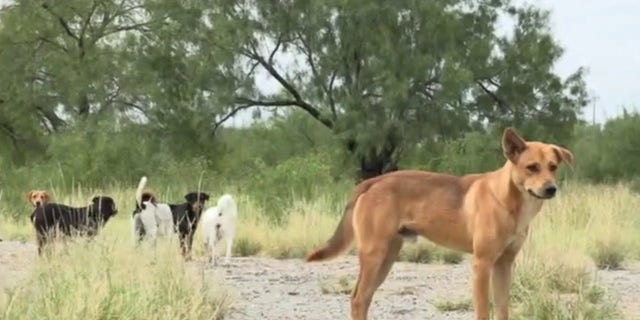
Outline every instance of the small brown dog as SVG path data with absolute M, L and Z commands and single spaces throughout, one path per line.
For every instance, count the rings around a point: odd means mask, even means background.
M 33 190 L 27 193 L 27 201 L 33 205 L 33 207 L 38 207 L 50 202 L 54 199 L 53 198 L 47 191 L 41 190 Z
M 365 320 L 375 291 L 385 280 L 405 240 L 415 241 L 418 236 L 422 236 L 442 246 L 473 254 L 473 281 L 472 289 L 476 320 L 488 320 L 490 316 L 489 289 L 492 281 L 495 310 L 498 319 L 509 320 L 509 302 L 513 263 L 527 236 L 530 222 L 540 210 L 545 200 L 553 198 L 557 191 L 556 170 L 562 162 L 572 165 L 573 155 L 569 150 L 555 145 L 538 142 L 526 142 L 513 128 L 506 128 L 503 134 L 502 146 L 506 162 L 501 168 L 491 172 L 467 175 L 460 177 L 441 173 L 407 170 L 393 172 L 363 181 L 356 186 L 344 211 L 342 219 L 332 237 L 325 246 L 310 254 L 306 261 L 318 261 L 330 259 L 346 251 L 355 238 L 359 252 L 360 273 L 351 296 L 351 319 L 356 320 Z

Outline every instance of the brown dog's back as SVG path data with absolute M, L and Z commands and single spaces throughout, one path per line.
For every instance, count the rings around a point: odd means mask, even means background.
M 484 174 L 472 174 L 461 177 L 445 174 L 413 170 L 403 170 L 393 172 L 363 181 L 356 186 L 344 210 L 343 215 L 333 235 L 323 247 L 307 255 L 306 261 L 321 261 L 331 259 L 347 250 L 354 238 L 353 213 L 356 202 L 361 196 L 369 191 L 376 193 L 393 194 L 399 201 L 403 201 L 402 197 L 425 197 L 428 201 L 454 205 L 450 208 L 446 208 L 445 211 L 458 211 L 464 196 L 471 184 Z M 406 230 L 411 234 L 416 231 Z M 374 185 L 376 190 L 371 190 Z

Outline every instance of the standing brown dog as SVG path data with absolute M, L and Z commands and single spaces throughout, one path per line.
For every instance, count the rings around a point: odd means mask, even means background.
M 531 220 L 540 210 L 544 200 L 553 198 L 557 191 L 556 170 L 562 161 L 572 166 L 573 156 L 569 150 L 555 145 L 538 142 L 527 142 L 512 128 L 506 128 L 503 134 L 502 147 L 507 161 L 501 168 L 491 172 L 467 175 L 459 177 L 440 173 L 407 170 L 394 172 L 366 180 L 357 185 L 346 207 L 341 221 L 334 234 L 324 247 L 310 254 L 306 261 L 318 261 L 330 259 L 346 251 L 355 237 L 359 253 L 360 270 L 357 282 L 351 296 L 351 319 L 356 320 L 365 320 L 375 291 L 385 279 L 405 240 L 414 240 L 420 235 L 440 245 L 473 254 L 473 297 L 476 319 L 490 319 L 489 288 L 492 279 L 495 309 L 498 319 L 509 319 L 509 300 L 513 263 L 526 238 Z

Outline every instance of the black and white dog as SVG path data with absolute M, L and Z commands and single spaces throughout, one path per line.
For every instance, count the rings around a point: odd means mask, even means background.
M 158 203 L 154 195 L 148 192 L 142 192 L 146 183 L 146 177 L 142 177 L 136 193 L 136 208 L 133 213 L 133 221 L 134 237 L 141 239 L 148 235 L 154 239 L 160 234 L 164 235 L 168 234 L 168 230 L 173 228 L 178 234 L 183 256 L 188 260 L 191 258 L 191 251 L 193 239 L 202 211 L 210 197 L 206 192 L 193 192 L 187 193 L 184 197 L 186 202 L 179 204 Z
M 65 236 L 69 237 L 74 236 L 80 236 L 92 238 L 97 235 L 102 228 L 110 218 L 118 213 L 115 202 L 112 197 L 104 196 L 97 196 L 92 199 L 92 204 L 85 207 L 72 207 L 67 205 L 55 203 L 48 203 L 35 208 L 32 214 L 33 218 L 33 224 L 36 232 L 38 249 L 38 254 L 41 255 L 45 245 L 61 232 Z
M 169 205 L 162 203 L 158 203 L 154 194 L 150 192 L 143 192 L 147 179 L 144 175 L 140 181 L 135 196 L 136 202 L 136 206 L 132 214 L 133 236 L 139 242 L 148 236 L 154 243 L 158 236 L 162 237 L 166 237 L 173 233 L 174 226 L 173 217 Z
M 195 234 L 199 220 L 206 203 L 210 197 L 206 192 L 189 192 L 184 197 L 186 202 L 179 204 L 169 204 L 173 217 L 176 230 L 178 233 L 183 256 L 189 261 L 191 258 L 191 252 L 194 234 Z

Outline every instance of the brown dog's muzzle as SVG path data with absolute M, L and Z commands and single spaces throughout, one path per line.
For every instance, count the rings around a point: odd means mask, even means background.
M 557 191 L 557 185 L 553 182 L 548 182 L 541 186 L 543 187 L 538 189 L 538 191 L 534 191 L 530 189 L 528 191 L 529 194 L 536 198 L 541 199 L 550 199 L 554 197 Z

